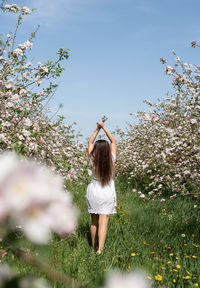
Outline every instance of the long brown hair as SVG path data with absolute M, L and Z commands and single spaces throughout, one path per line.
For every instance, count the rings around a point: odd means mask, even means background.
M 108 142 L 109 141 L 103 140 L 102 139 L 96 141 L 93 149 L 91 153 L 91 155 L 93 159 L 94 167 L 97 178 L 100 180 L 102 186 L 105 186 L 111 179 L 114 167 L 113 161 L 112 160 L 112 156 L 110 146 Z

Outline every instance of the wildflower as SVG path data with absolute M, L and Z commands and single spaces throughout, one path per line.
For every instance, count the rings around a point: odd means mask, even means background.
M 197 248 L 200 247 L 199 245 L 195 244 L 192 245 Z
M 192 278 L 188 275 L 186 276 L 181 277 L 184 279 L 190 279 Z
M 174 272 L 178 272 L 178 270 L 177 269 L 173 269 Z
M 176 279 L 173 279 L 173 283 L 176 283 Z
M 170 252 L 169 256 L 173 256 L 175 254 L 171 253 Z
M 196 259 L 197 257 L 198 256 L 192 255 L 192 258 Z
M 166 263 L 171 264 L 171 261 L 169 261 Z
M 195 234 L 192 234 L 192 238 L 196 237 L 195 236 Z
M 185 234 L 181 234 L 182 237 L 185 237 Z
M 195 283 L 194 285 L 195 287 L 199 287 L 198 283 Z
M 136 254 L 135 253 L 131 253 L 131 256 L 136 256 Z
M 180 269 L 181 266 L 180 265 L 176 265 L 177 269 Z
M 149 253 L 152 254 L 152 255 L 157 253 L 153 251 Z
M 159 274 L 154 277 L 156 279 L 154 280 L 161 281 L 162 281 L 162 276 Z

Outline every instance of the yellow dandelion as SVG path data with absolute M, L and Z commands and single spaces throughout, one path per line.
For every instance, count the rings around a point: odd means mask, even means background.
M 187 271 L 186 270 L 187 274 L 191 274 L 189 273 L 191 272 Z
M 195 287 L 199 287 L 199 284 L 197 283 L 194 284 Z
M 172 262 L 170 261 L 166 262 L 169 264 Z
M 197 257 L 194 255 L 192 255 L 192 258 L 196 259 Z
M 131 253 L 131 256 L 134 256 L 132 257 L 136 256 L 136 253 Z
M 180 269 L 181 266 L 180 265 L 176 265 L 177 269 Z
M 200 246 L 194 243 L 192 245 L 197 248 L 200 247 Z
M 188 275 L 186 276 L 184 276 L 183 279 L 190 279 L 192 278 Z
M 171 253 L 170 252 L 169 256 L 173 256 L 175 254 Z
M 160 281 L 162 281 L 162 276 L 159 274 L 155 276 L 155 280 Z
M 163 270 L 165 270 L 165 267 L 163 266 L 160 268 Z
M 146 277 L 150 280 L 152 280 L 152 277 L 150 276 Z
M 155 254 L 157 253 L 153 251 L 151 252 L 149 253 L 151 254 Z
M 190 256 L 189 255 L 185 255 L 185 258 L 190 258 Z
M 173 279 L 173 283 L 176 283 L 176 279 Z
M 175 256 L 176 260 L 180 259 L 177 257 L 176 257 Z
M 167 215 L 167 213 L 163 213 L 163 215 Z
M 196 280 L 197 278 L 198 277 L 193 277 L 193 280 Z
M 173 269 L 174 272 L 178 272 L 178 270 L 177 269 Z

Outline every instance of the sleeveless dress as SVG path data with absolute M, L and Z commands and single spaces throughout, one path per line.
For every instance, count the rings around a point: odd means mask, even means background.
M 88 211 L 89 213 L 100 214 L 115 214 L 116 210 L 115 206 L 117 205 L 116 198 L 116 194 L 115 185 L 113 179 L 110 180 L 109 183 L 102 187 L 100 182 L 97 178 L 94 171 L 93 162 L 91 158 L 90 159 L 90 165 L 92 166 L 93 170 L 93 177 L 91 183 L 88 185 L 86 195 L 86 200 Z M 115 156 L 113 152 L 112 155 L 113 162 L 115 162 Z

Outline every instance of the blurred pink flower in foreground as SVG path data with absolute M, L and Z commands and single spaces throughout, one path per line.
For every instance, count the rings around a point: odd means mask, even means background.
M 103 288 L 148 288 L 152 287 L 151 282 L 147 277 L 147 276 L 144 272 L 138 271 L 136 271 L 128 273 L 123 273 L 119 271 L 112 271 L 108 273 L 108 274 L 105 285 Z
M 71 234 L 77 227 L 78 210 L 72 203 L 72 198 L 70 193 L 64 190 L 64 186 L 62 178 L 52 172 L 50 168 L 41 165 L 31 160 L 20 159 L 15 153 L 5 153 L 0 156 L 0 222 L 7 222 L 10 229 L 15 229 L 17 225 L 22 227 L 22 229 L 29 240 L 38 244 L 46 244 L 50 239 L 52 231 L 64 236 Z

